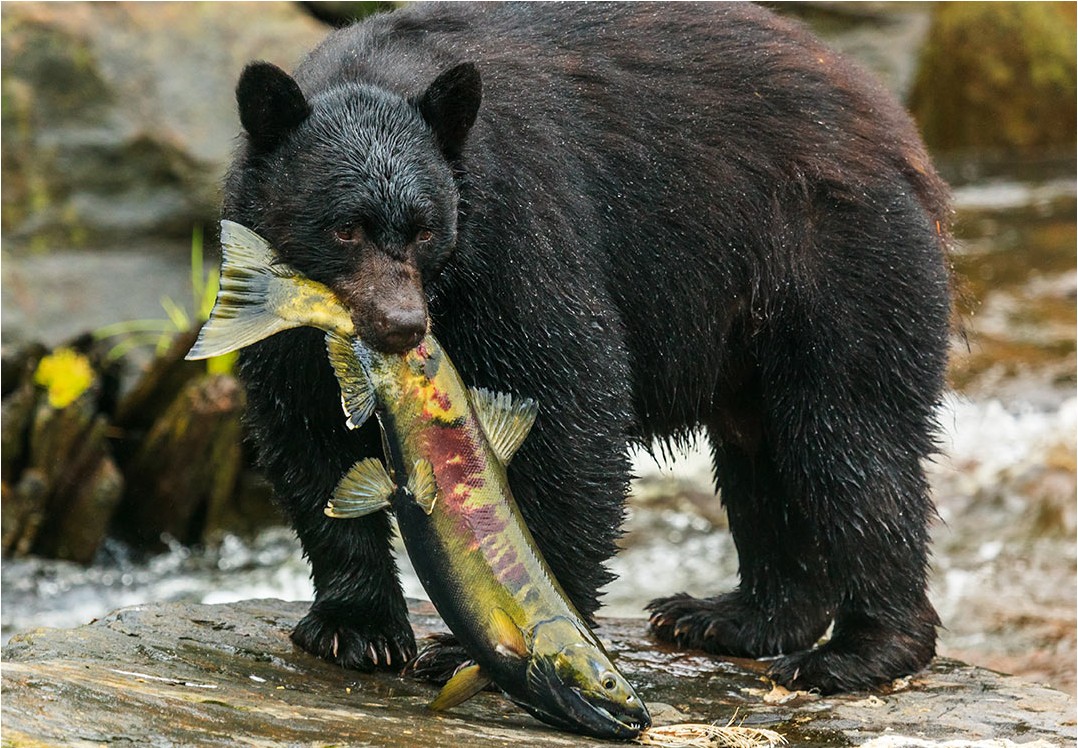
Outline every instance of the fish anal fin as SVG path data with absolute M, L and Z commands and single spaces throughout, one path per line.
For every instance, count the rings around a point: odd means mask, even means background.
M 346 418 L 346 424 L 349 429 L 359 428 L 375 410 L 376 398 L 368 377 L 362 369 L 353 348 L 353 340 L 333 332 L 327 332 L 326 343 L 329 360 L 340 387 L 342 405 Z
M 352 518 L 364 516 L 391 506 L 390 499 L 395 487 L 384 467 L 377 459 L 369 458 L 356 463 L 341 480 L 334 492 L 333 497 L 324 510 L 326 515 L 335 518 Z
M 473 664 L 457 671 L 449 680 L 435 699 L 429 705 L 430 709 L 439 711 L 451 708 L 468 700 L 484 689 L 492 680 L 481 672 L 479 665 Z
M 478 420 L 492 449 L 502 463 L 507 464 L 529 433 L 537 414 L 537 403 L 529 398 L 514 398 L 504 393 L 495 393 L 482 388 L 470 388 L 471 401 Z
M 430 462 L 424 459 L 416 460 L 408 482 L 407 487 L 417 502 L 428 516 L 432 513 L 437 497 L 437 485 L 433 467 Z
M 528 656 L 528 648 L 521 630 L 504 609 L 495 607 L 490 615 L 498 650 L 505 654 L 521 658 Z

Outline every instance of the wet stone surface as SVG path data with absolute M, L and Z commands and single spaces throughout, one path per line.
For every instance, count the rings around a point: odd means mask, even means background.
M 427 710 L 436 688 L 388 674 L 365 675 L 335 667 L 297 650 L 288 637 L 291 626 L 306 611 L 307 603 L 255 600 L 224 605 L 160 604 L 127 608 L 74 630 L 40 629 L 13 637 L 2 653 L 4 745 L 84 745 L 104 743 L 230 745 L 238 743 L 264 745 L 493 746 L 584 746 L 608 744 L 546 728 L 496 693 L 485 693 L 444 715 Z M 626 676 L 637 685 L 659 724 L 693 721 L 730 721 L 777 730 L 796 746 L 854 746 L 885 737 L 888 746 L 930 745 L 960 738 L 967 745 L 1073 746 L 1075 738 L 1074 699 L 1060 692 L 952 661 L 938 660 L 928 671 L 885 692 L 821 698 L 772 690 L 759 673 L 764 665 L 749 661 L 728 661 L 656 647 L 644 634 L 642 620 L 606 619 L 601 633 Z M 428 603 L 412 602 L 413 623 L 419 637 L 445 629 Z

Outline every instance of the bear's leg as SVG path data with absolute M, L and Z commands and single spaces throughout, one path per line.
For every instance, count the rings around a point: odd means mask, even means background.
M 720 653 L 758 656 L 783 654 L 771 667 L 771 678 L 787 687 L 831 692 L 874 687 L 923 668 L 933 656 L 939 620 L 926 595 L 929 525 L 934 512 L 921 462 L 934 452 L 935 410 L 944 382 L 949 310 L 948 281 L 934 234 L 920 215 L 903 212 L 908 205 L 892 203 L 877 213 L 886 226 L 873 235 L 872 214 L 860 214 L 842 222 L 835 236 L 852 231 L 855 239 L 829 244 L 830 252 L 813 254 L 813 278 L 790 283 L 785 295 L 747 343 L 748 377 L 734 404 L 726 402 L 725 428 L 713 429 L 719 480 L 739 554 L 741 583 L 735 593 L 699 602 L 679 596 L 653 602 L 652 624 L 659 638 Z M 835 624 L 831 640 L 816 649 L 808 649 L 833 612 Z M 878 243 L 870 252 L 863 247 L 872 235 Z M 733 407 L 744 413 L 736 420 L 729 415 Z
M 739 555 L 740 586 L 734 591 L 714 597 L 695 598 L 684 593 L 654 600 L 648 606 L 652 631 L 659 639 L 689 648 L 738 657 L 760 657 L 796 652 L 811 647 L 826 631 L 835 609 L 835 597 L 824 574 L 822 553 L 807 530 L 807 519 L 786 503 L 786 497 L 768 456 L 760 453 L 755 458 L 729 440 L 711 436 L 722 500 L 727 510 L 731 532 Z
M 750 458 L 741 447 L 724 442 L 715 449 L 723 499 L 739 555 L 740 586 L 734 592 L 701 600 L 683 594 L 651 602 L 651 625 L 658 639 L 718 654 L 755 657 L 783 655 L 771 668 L 771 678 L 785 686 L 828 693 L 872 687 L 921 669 L 933 656 L 938 619 L 926 596 L 927 527 L 932 512 L 915 444 L 882 436 L 882 424 L 833 423 L 827 415 L 830 409 L 820 401 L 800 412 L 789 411 L 778 417 L 798 429 L 766 428 L 760 451 Z M 809 651 L 834 615 L 835 625 L 830 642 Z
M 343 520 L 325 517 L 325 521 L 296 521 L 296 527 L 305 553 L 310 561 L 316 594 L 310 610 L 294 629 L 291 639 L 304 650 L 344 667 L 362 670 L 377 668 L 400 670 L 415 653 L 415 642 L 390 549 L 390 525 L 387 513 L 381 512 L 367 517 Z
M 415 644 L 390 547 L 390 521 L 385 512 L 357 519 L 332 519 L 323 511 L 339 479 L 358 458 L 380 455 L 381 447 L 377 424 L 372 421 L 353 433 L 345 429 L 338 386 L 324 359 L 322 333 L 306 329 L 284 332 L 241 353 L 240 372 L 248 391 L 248 427 L 259 452 L 259 463 L 298 536 L 311 565 L 316 597 L 310 610 L 293 631 L 292 640 L 304 650 L 345 667 L 363 670 L 375 668 L 399 669 L 415 652 Z

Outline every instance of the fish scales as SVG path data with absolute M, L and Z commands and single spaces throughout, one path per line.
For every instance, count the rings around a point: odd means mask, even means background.
M 398 433 L 392 441 L 401 443 L 405 464 L 426 458 L 432 463 L 437 484 L 443 488 L 430 519 L 437 525 L 445 522 L 448 526 L 437 536 L 456 540 L 448 552 L 468 575 L 469 568 L 486 567 L 512 599 L 497 600 L 504 607 L 532 608 L 528 610 L 506 610 L 514 619 L 521 615 L 546 617 L 564 611 L 545 606 L 543 596 L 526 594 L 532 579 L 549 577 L 533 554 L 518 551 L 531 543 L 520 532 L 514 518 L 514 507 L 504 500 L 498 486 L 505 481 L 492 480 L 491 471 L 504 471 L 489 447 L 472 411 L 468 395 L 455 371 L 433 341 L 425 341 L 406 356 L 416 358 L 415 365 L 408 367 L 407 386 L 402 389 L 397 409 L 406 407 L 401 400 L 414 398 L 412 407 L 419 416 L 413 420 L 393 418 Z M 471 562 L 463 554 L 479 554 Z M 413 425 L 401 426 L 406 420 Z

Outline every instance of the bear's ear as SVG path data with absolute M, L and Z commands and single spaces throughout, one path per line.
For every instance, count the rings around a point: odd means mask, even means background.
M 236 90 L 240 121 L 255 147 L 262 150 L 271 150 L 289 133 L 301 124 L 310 112 L 310 108 L 297 83 L 285 71 L 273 64 L 259 61 L 251 63 L 242 71 Z
M 432 129 L 442 150 L 449 159 L 456 159 L 460 154 L 466 137 L 475 121 L 481 101 L 482 87 L 479 71 L 472 62 L 459 64 L 441 73 L 415 103 L 424 119 Z

